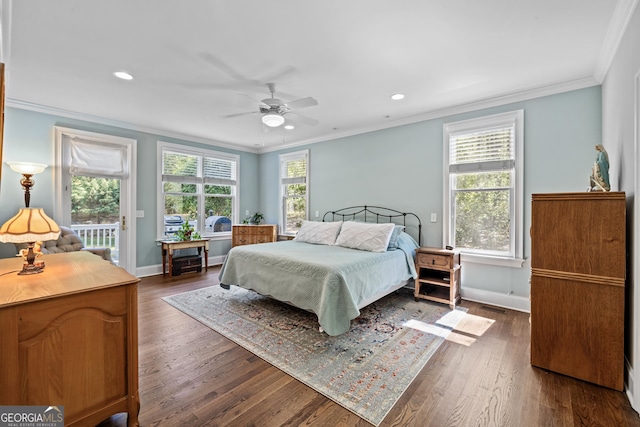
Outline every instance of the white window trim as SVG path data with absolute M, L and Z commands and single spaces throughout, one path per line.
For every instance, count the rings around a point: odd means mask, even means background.
M 443 239 L 444 245 L 452 245 L 451 236 L 451 201 L 449 163 L 449 143 L 451 134 L 470 131 L 477 129 L 511 124 L 515 122 L 515 185 L 514 226 L 513 235 L 515 240 L 514 257 L 506 257 L 477 254 L 461 253 L 461 262 L 468 262 L 520 268 L 524 265 L 523 251 L 524 241 L 523 219 L 524 204 L 524 109 L 515 111 L 480 117 L 472 119 L 443 124 L 444 172 L 443 199 L 444 203 L 443 210 Z
M 278 225 L 279 229 L 283 235 L 295 235 L 295 233 L 285 233 L 285 228 L 284 223 L 285 219 L 284 204 L 283 202 L 284 198 L 284 186 L 282 182 L 282 163 L 300 159 L 306 159 L 306 185 L 305 204 L 306 208 L 305 215 L 305 219 L 309 220 L 309 211 L 310 175 L 310 166 L 309 149 L 282 154 L 279 155 L 278 172 L 279 198 L 279 206 Z
M 233 154 L 211 150 L 204 149 L 166 142 L 162 141 L 158 141 L 157 150 L 157 230 L 157 240 L 164 240 L 164 202 L 163 204 L 162 170 L 163 151 L 168 150 L 191 155 L 206 157 L 213 157 L 233 161 L 236 163 L 236 193 L 233 199 L 233 218 L 231 218 L 232 224 L 239 224 L 239 208 L 240 168 L 240 156 Z M 232 236 L 232 231 L 227 232 L 219 232 L 212 235 L 202 236 L 209 240 L 229 240 Z M 203 207 L 199 206 L 198 211 L 202 213 Z M 199 204 L 205 202 L 201 198 Z

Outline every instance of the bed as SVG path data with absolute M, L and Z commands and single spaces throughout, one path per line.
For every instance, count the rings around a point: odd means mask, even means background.
M 317 314 L 321 330 L 330 335 L 339 335 L 349 330 L 351 321 L 359 316 L 361 308 L 406 285 L 416 278 L 415 261 L 415 250 L 421 243 L 421 223 L 417 215 L 374 206 L 356 206 L 326 213 L 322 222 L 305 221 L 294 240 L 234 247 L 229 252 L 219 273 L 220 285 L 226 289 L 236 285 Z M 408 232 L 414 232 L 418 241 L 412 237 Z

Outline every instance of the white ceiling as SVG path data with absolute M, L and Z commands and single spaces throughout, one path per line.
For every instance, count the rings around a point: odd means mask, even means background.
M 7 53 L 7 104 L 79 116 L 110 124 L 255 151 L 339 137 L 409 122 L 472 103 L 478 105 L 495 98 L 505 99 L 542 89 L 583 87 L 599 83 L 625 18 L 618 16 L 632 0 L 402 0 L 270 0 L 223 1 L 219 0 L 160 1 L 156 0 L 18 0 L 4 7 L 3 26 L 10 29 Z M 258 113 L 227 120 L 219 116 L 258 110 L 256 101 L 270 96 L 265 83 L 276 82 L 276 96 L 286 102 L 310 96 L 320 104 L 298 111 L 320 122 L 314 127 L 299 123 L 292 132 L 280 128 L 265 133 Z M 121 81 L 111 74 L 122 69 L 135 75 L 134 81 Z M 407 94 L 403 101 L 392 101 L 389 96 L 398 92 Z

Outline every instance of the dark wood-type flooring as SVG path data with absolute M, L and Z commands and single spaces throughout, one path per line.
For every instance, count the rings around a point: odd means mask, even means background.
M 219 267 L 212 267 L 208 272 L 188 274 L 172 278 L 158 276 L 143 278 L 139 286 L 139 383 L 141 406 L 139 418 L 141 426 L 372 426 L 365 421 L 217 333 L 162 301 L 162 297 L 216 284 Z M 530 366 L 528 314 L 464 301 L 460 304 L 469 309 L 469 324 L 442 345 L 384 420 L 381 426 L 607 426 L 640 426 L 640 417 L 631 407 L 625 394 Z M 126 426 L 126 414 L 119 414 L 102 423 L 101 427 Z

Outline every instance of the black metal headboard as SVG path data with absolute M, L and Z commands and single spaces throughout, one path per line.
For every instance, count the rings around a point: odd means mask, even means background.
M 375 206 L 371 206 L 363 205 L 344 208 L 333 211 L 327 211 L 323 216 L 322 222 L 331 221 L 340 221 L 360 219 L 365 222 L 374 222 L 378 223 L 385 222 L 395 223 L 399 225 L 403 225 L 406 228 L 412 226 L 407 224 L 407 217 L 414 218 L 417 226 L 417 240 L 419 245 L 422 245 L 422 227 L 420 218 L 416 214 L 412 213 L 403 212 L 393 209 Z M 368 216 L 371 220 L 367 220 Z

